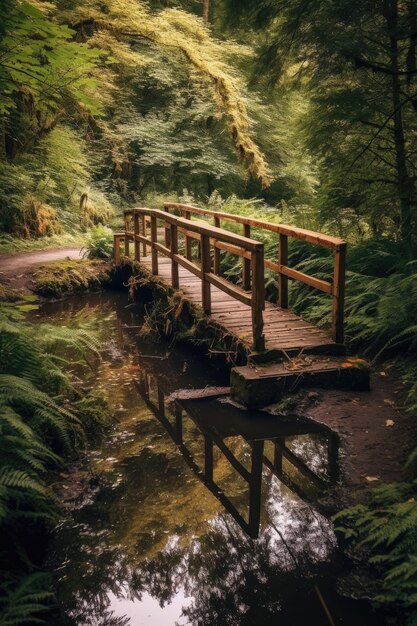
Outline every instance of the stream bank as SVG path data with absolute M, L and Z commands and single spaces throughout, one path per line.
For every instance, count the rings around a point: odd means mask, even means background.
M 365 591 L 366 579 L 357 581 L 353 591 L 349 564 L 339 552 L 331 523 L 266 471 L 264 475 L 261 533 L 257 541 L 251 540 L 189 469 L 181 455 L 140 394 L 136 380 L 144 367 L 171 390 L 227 384 L 227 367 L 223 356 L 213 355 L 211 360 L 195 359 L 187 348 L 174 348 L 164 341 L 156 343 L 138 338 L 138 330 L 144 319 L 123 292 L 109 292 L 42 305 L 39 313 L 43 321 L 69 324 L 71 320 L 90 319 L 104 332 L 103 361 L 97 373 L 97 385 L 108 390 L 115 422 L 102 446 L 89 452 L 83 464 L 76 466 L 62 485 L 60 496 L 65 502 L 67 513 L 56 531 L 51 563 L 57 573 L 59 602 L 65 618 L 63 624 L 74 625 L 89 624 L 134 626 L 142 624 L 228 624 L 251 625 L 256 623 L 275 624 L 278 617 L 282 624 L 328 624 L 316 587 L 337 624 L 383 625 L 386 615 L 374 612 L 366 602 L 349 600 L 346 595 Z M 223 486 L 238 507 L 245 503 L 246 491 L 229 467 L 217 457 L 216 468 Z M 305 437 L 300 443 L 313 466 L 320 468 L 323 462 L 323 448 Z M 367 409 L 355 396 L 349 398 L 344 394 L 343 399 L 335 397 L 332 409 L 338 405 L 356 407 L 358 423 Z M 319 410 L 323 392 L 310 392 L 304 401 L 309 403 L 308 413 Z M 197 456 L 202 453 L 197 444 L 201 438 L 189 422 L 185 430 Z M 343 480 L 349 476 L 350 453 L 342 442 L 341 465 Z M 349 493 L 352 486 L 366 484 L 358 471 L 343 491 Z M 235 443 L 235 451 L 244 462 L 248 451 Z M 340 410 L 334 417 L 335 423 L 345 423 L 347 415 Z

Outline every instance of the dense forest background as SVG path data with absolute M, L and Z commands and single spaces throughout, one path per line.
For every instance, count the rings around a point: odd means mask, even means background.
M 390 360 L 398 377 L 404 381 L 404 413 L 417 414 L 417 310 L 417 0 L 148 0 L 1 0 L 0 13 L 0 251 L 84 241 L 85 234 L 100 225 L 119 226 L 125 207 L 142 205 L 160 206 L 163 201 L 175 199 L 293 224 L 341 236 L 349 241 L 346 299 L 346 336 L 349 347 L 374 360 Z M 57 333 L 46 343 L 46 334 L 24 323 L 22 313 L 0 303 L 0 519 L 1 528 L 0 569 L 10 574 L 0 586 L 0 626 L 24 623 L 52 600 L 50 577 L 38 572 L 28 558 L 27 528 L 53 521 L 57 503 L 52 502 L 45 475 L 60 455 L 73 454 L 99 403 L 96 397 L 78 409 L 65 373 L 57 364 L 63 344 L 70 344 L 79 359 L 98 347 L 86 334 Z M 407 609 L 410 625 L 416 624 L 417 538 L 417 448 L 408 460 L 409 482 L 376 488 L 368 503 L 341 515 L 347 537 L 371 555 L 383 585 L 376 602 Z M 331 317 L 327 303 L 304 286 L 292 286 L 291 307 L 324 327 Z M 331 267 L 331 257 L 296 244 L 290 250 L 290 263 L 326 279 Z M 268 277 L 268 296 L 276 290 L 276 276 Z M 276 241 L 265 241 L 267 254 L 276 254 Z M 64 397 L 72 406 L 73 414 L 60 406 Z M 74 420 L 81 413 L 88 424 Z
M 248 0 L 122 2 L 118 0 L 82 2 L 66 0 L 51 2 L 5 0 L 1 13 L 0 68 L 1 120 L 0 224 L 2 231 L 27 237 L 85 228 L 120 214 L 122 208 L 161 195 L 217 203 L 234 195 L 241 198 L 259 198 L 288 220 L 301 225 L 324 229 L 351 239 L 390 237 L 412 249 L 416 226 L 416 125 L 417 117 L 416 62 L 417 28 L 416 7 L 414 1 L 348 2 L 252 2 Z

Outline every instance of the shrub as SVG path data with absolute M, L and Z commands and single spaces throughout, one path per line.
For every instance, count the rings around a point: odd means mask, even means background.
M 109 228 L 99 224 L 91 229 L 83 256 L 86 258 L 101 258 L 107 259 L 113 257 L 113 233 Z

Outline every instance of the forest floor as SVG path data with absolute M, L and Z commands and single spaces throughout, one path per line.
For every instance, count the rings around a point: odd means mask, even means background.
M 37 266 L 49 262 L 62 260 L 67 258 L 74 259 L 80 259 L 81 248 L 70 247 L 65 248 L 16 253 L 17 254 L 0 254 L 0 282 L 6 282 L 11 288 L 25 292 L 30 292 L 33 282 L 33 273 Z
M 408 456 L 414 448 L 417 435 L 417 423 L 404 409 L 406 389 L 394 365 L 386 363 L 371 375 L 371 390 L 362 392 L 321 389 L 302 391 L 297 398 L 297 413 L 305 415 L 325 424 L 337 432 L 340 437 L 340 466 L 342 491 L 334 496 L 343 498 L 342 506 L 351 505 L 362 489 L 386 483 L 407 480 L 407 472 L 405 465 Z

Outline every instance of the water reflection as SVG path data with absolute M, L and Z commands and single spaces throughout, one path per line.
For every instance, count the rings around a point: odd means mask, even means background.
M 257 538 L 259 534 L 261 506 L 262 475 L 265 466 L 285 484 L 304 498 L 311 498 L 309 492 L 293 479 L 285 466 L 285 461 L 310 484 L 320 491 L 337 477 L 337 456 L 339 443 L 337 434 L 330 429 L 309 419 L 294 415 L 272 415 L 264 411 L 247 411 L 235 405 L 228 396 L 228 390 L 210 389 L 177 392 L 168 396 L 168 405 L 163 383 L 143 368 L 137 385 L 141 395 L 178 447 L 188 465 L 239 524 L 241 528 L 253 538 Z M 220 452 L 248 486 L 248 514 L 247 519 L 237 510 L 232 501 L 214 479 L 214 450 Z M 288 447 L 287 440 L 300 435 L 318 436 L 326 441 L 328 480 L 313 469 Z M 184 442 L 183 429 L 185 416 L 191 418 L 202 437 L 193 436 L 192 445 L 202 439 L 202 444 L 198 456 L 202 457 L 202 464 L 198 463 L 192 451 Z M 228 445 L 229 441 L 233 442 L 240 438 L 246 446 L 249 465 L 243 463 Z M 273 447 L 272 459 L 268 457 L 265 448 L 268 441 Z
M 137 340 L 137 330 L 127 327 L 141 324 L 134 310 L 120 297 L 118 310 L 114 311 L 114 299 L 101 297 L 87 304 L 94 313 L 90 321 L 103 330 L 104 357 L 95 374 L 98 384 L 108 389 L 116 423 L 100 449 L 88 453 L 88 467 L 74 468 L 74 483 L 79 474 L 82 488 L 68 491 L 66 498 L 68 514 L 57 527 L 53 555 L 63 626 L 125 626 L 156 625 L 230 626 L 330 624 L 317 592 L 321 594 L 336 624 L 370 625 L 379 623 L 365 605 L 341 598 L 335 591 L 336 576 L 344 566 L 336 556 L 336 544 L 331 523 L 311 505 L 294 494 L 294 484 L 314 498 L 314 490 L 332 479 L 332 462 L 328 465 L 328 433 L 306 430 L 307 423 L 301 419 L 294 434 L 293 424 L 275 421 L 262 433 L 252 438 L 252 424 L 242 423 L 242 414 L 220 397 L 197 400 L 187 396 L 177 397 L 173 409 L 168 398 L 176 388 L 197 388 L 226 382 L 221 371 L 164 345 L 152 346 Z M 238 481 L 236 469 L 217 446 L 223 440 L 238 464 L 251 473 L 252 444 L 262 442 L 263 454 L 275 470 L 269 471 L 262 457 L 263 479 L 258 540 L 254 540 L 225 509 L 215 490 L 207 488 L 207 473 L 237 511 L 246 511 L 248 500 L 247 481 Z M 317 475 L 316 483 L 294 466 L 292 456 L 283 452 L 284 439 L 286 448 Z M 69 315 L 74 324 L 90 319 L 80 300 Z M 69 314 L 58 306 L 42 313 L 50 322 Z M 195 473 L 184 461 L 182 445 L 205 476 Z M 214 445 L 212 468 L 205 463 L 207 436 Z M 182 409 L 182 442 L 177 434 L 175 406 Z M 161 412 L 162 404 L 172 435 L 154 414 Z M 290 490 L 283 479 L 291 482 Z

